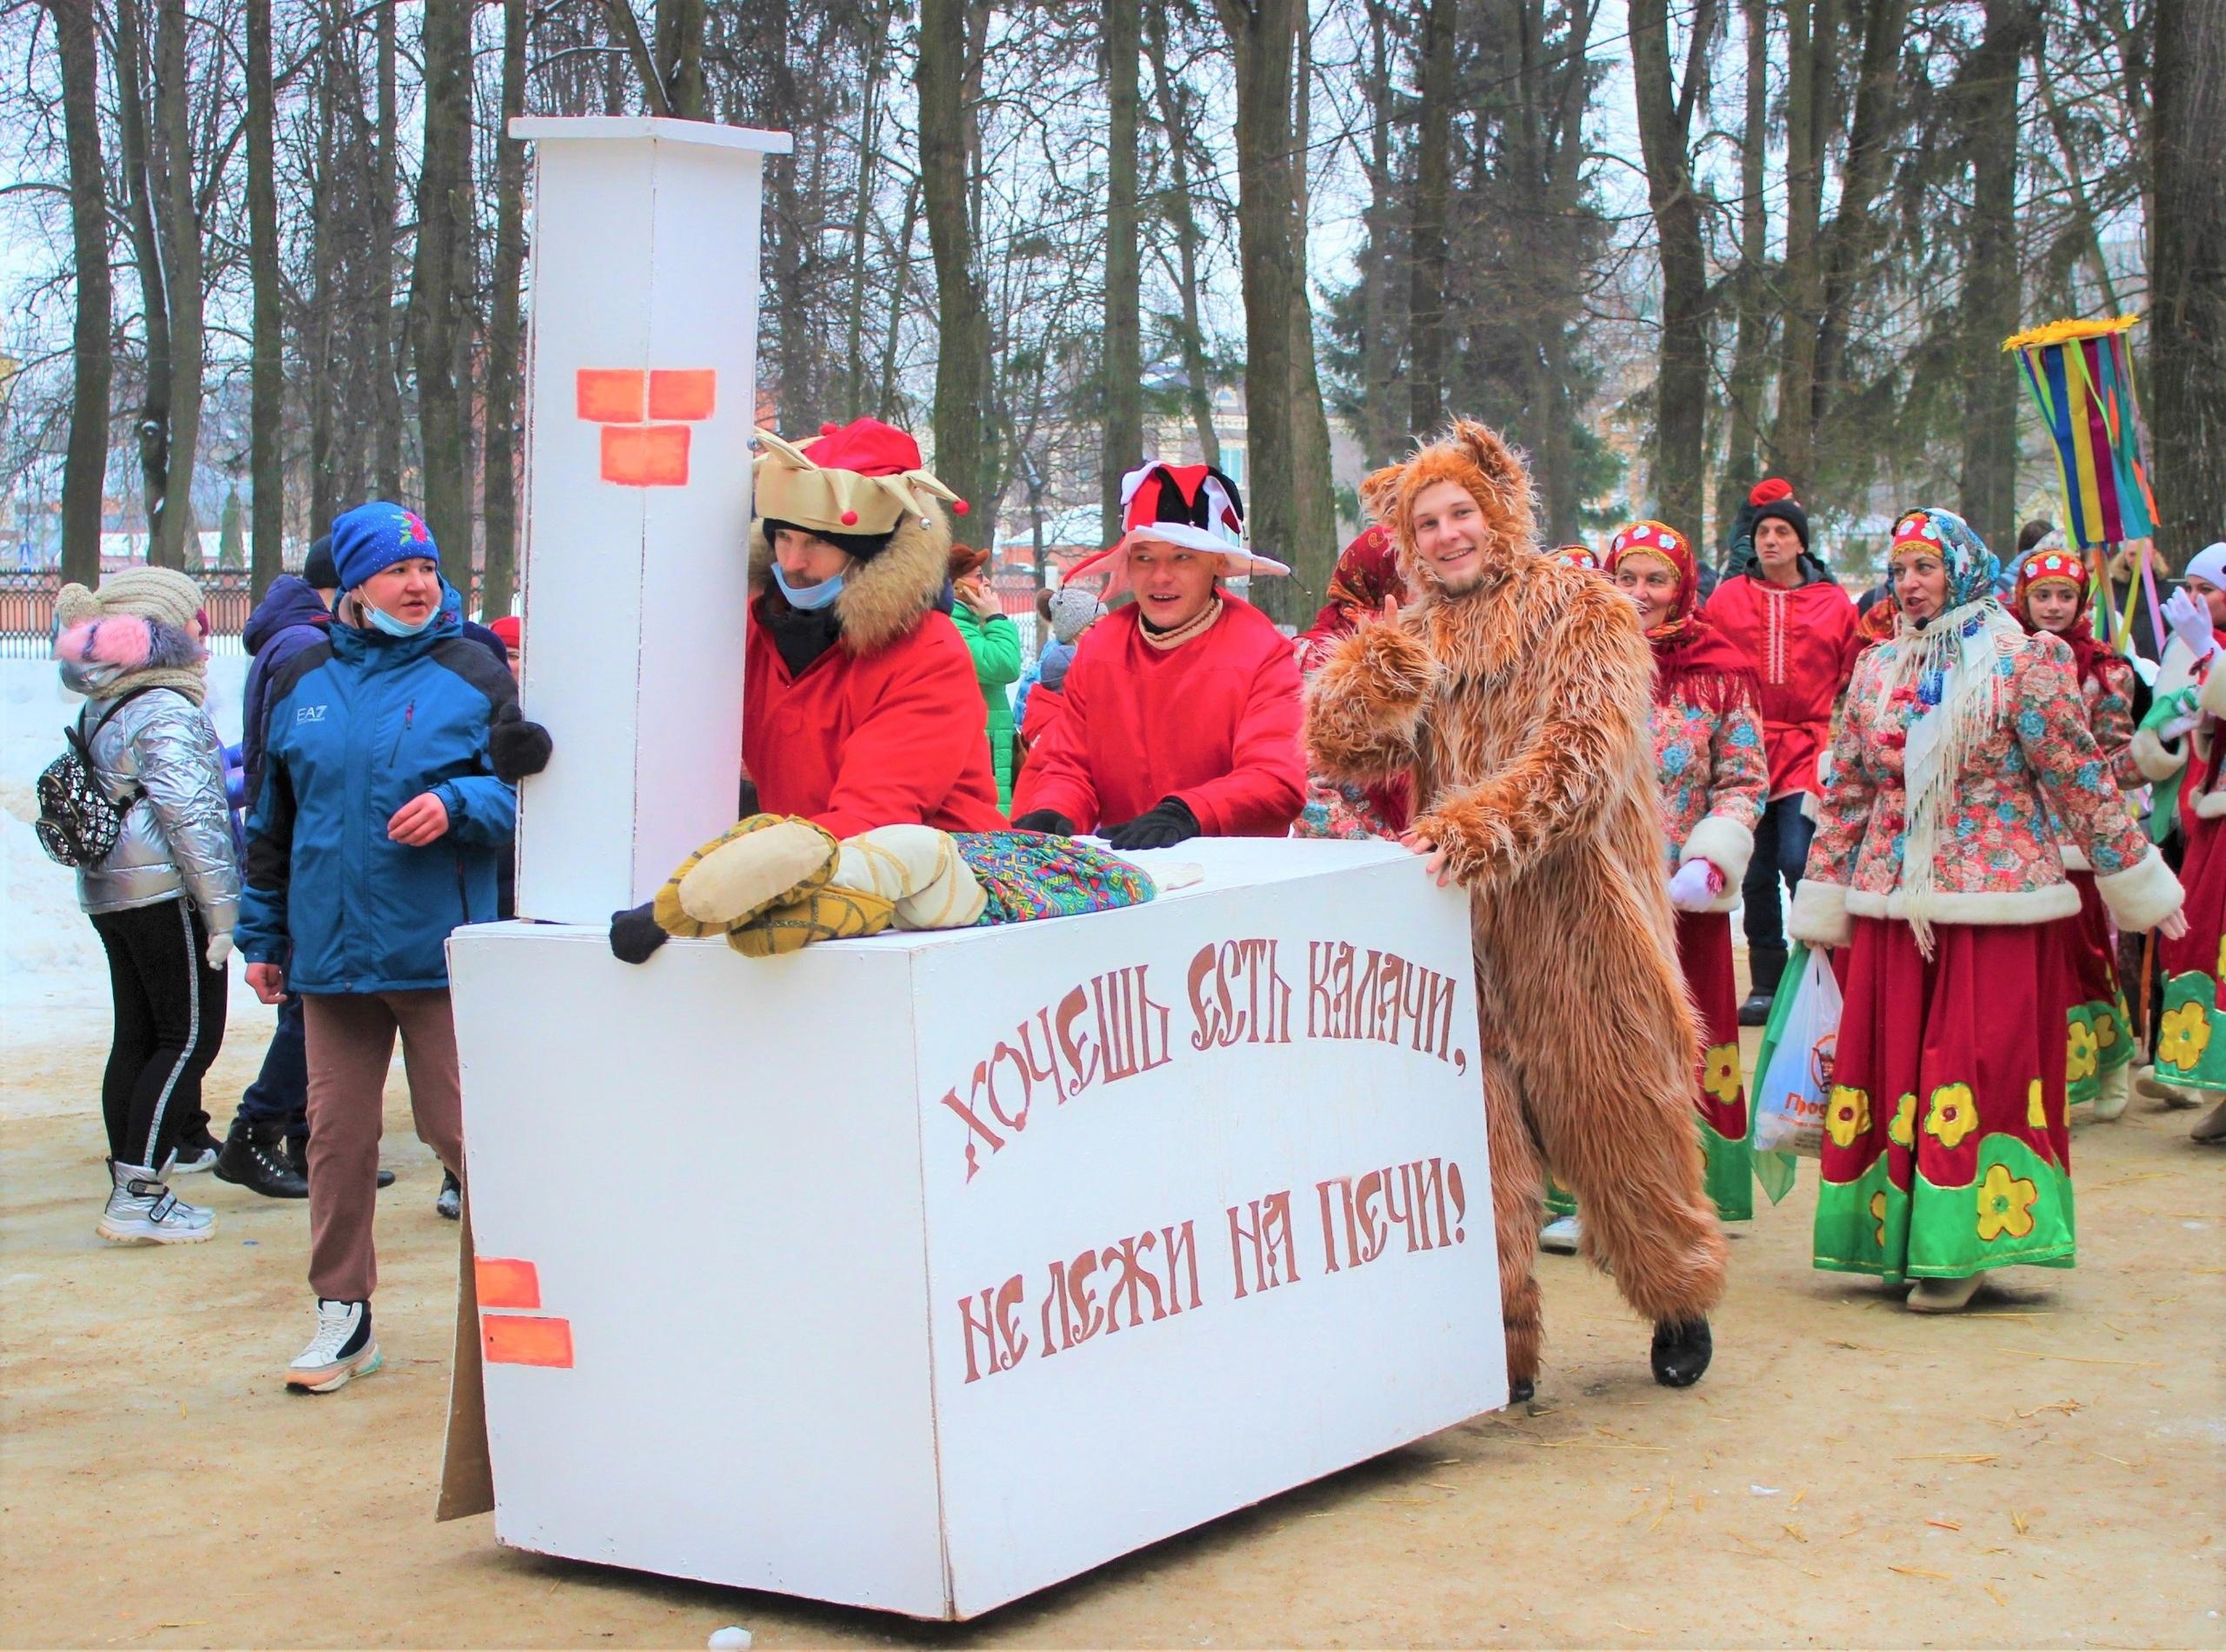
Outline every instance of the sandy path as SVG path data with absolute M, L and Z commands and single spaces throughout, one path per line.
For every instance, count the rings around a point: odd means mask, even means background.
M 117 1252 L 92 1236 L 102 1178 L 97 1122 L 79 1101 L 99 1053 L 57 1049 L 11 1072 L 0 1165 L 0 1642 L 101 1645 L 668 1645 L 696 1649 L 721 1624 L 747 1624 L 761 1644 L 1374 1645 L 2226 1646 L 2225 1156 L 2186 1143 L 2187 1116 L 2135 1109 L 2120 1124 L 2076 1128 L 2083 1266 L 2069 1274 L 2023 1271 L 1984 1313 L 1937 1322 L 1912 1317 L 1872 1287 L 1809 1270 L 1806 1242 L 1813 1176 L 1738 1241 L 1713 1373 L 1692 1393 L 1664 1393 L 1647 1378 L 1645 1332 L 1579 1262 L 1545 1259 L 1550 1365 L 1534 1411 L 1482 1420 L 1141 1554 L 965 1628 L 945 1629 L 502 1551 L 487 1517 L 439 1526 L 430 1518 L 443 1410 L 456 1229 L 430 1211 L 438 1169 L 410 1134 L 399 1082 L 390 1095 L 379 1315 L 388 1370 L 328 1400 L 289 1397 L 280 1374 L 309 1331 L 303 1212 L 198 1176 L 189 1186 L 221 1209 L 223 1231 L 204 1248 Z M 243 1025 L 212 1076 L 210 1098 L 236 1096 L 261 1047 Z

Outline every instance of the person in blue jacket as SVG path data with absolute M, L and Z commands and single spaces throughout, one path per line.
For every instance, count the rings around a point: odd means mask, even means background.
M 325 638 L 301 649 L 270 676 L 262 766 L 250 821 L 239 941 L 250 983 L 266 1003 L 302 996 L 308 1059 L 310 1277 L 317 1299 L 317 1332 L 286 1374 L 290 1388 L 326 1393 L 379 1366 L 369 1304 L 377 1277 L 373 1230 L 383 1092 L 397 1033 L 401 1036 L 417 1132 L 451 1172 L 464 1171 L 458 1069 L 444 946 L 454 929 L 497 916 L 497 862 L 509 852 L 517 813 L 514 780 L 546 763 L 548 737 L 522 718 L 509 669 L 463 634 L 459 609 L 439 576 L 437 546 L 417 514 L 383 502 L 356 508 L 334 522 L 331 550 L 341 590 Z

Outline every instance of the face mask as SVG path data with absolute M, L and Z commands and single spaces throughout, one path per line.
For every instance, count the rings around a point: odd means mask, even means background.
M 374 628 L 388 636 L 398 638 L 409 638 L 421 634 L 437 617 L 438 608 L 428 612 L 425 617 L 413 624 L 398 618 L 359 598 L 359 606 Z
M 827 607 L 839 596 L 843 585 L 843 576 L 838 574 L 812 586 L 799 588 L 791 584 L 777 560 L 772 563 L 773 578 L 791 608 L 805 611 L 815 611 Z

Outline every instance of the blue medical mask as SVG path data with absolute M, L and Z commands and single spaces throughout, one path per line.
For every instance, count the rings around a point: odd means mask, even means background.
M 805 611 L 815 611 L 828 607 L 839 595 L 844 583 L 843 576 L 838 574 L 811 586 L 800 588 L 792 585 L 776 559 L 772 565 L 773 578 L 791 608 Z
M 423 619 L 413 624 L 404 621 L 359 598 L 359 606 L 373 627 L 388 636 L 404 639 L 422 634 L 438 616 L 438 607 L 430 611 Z

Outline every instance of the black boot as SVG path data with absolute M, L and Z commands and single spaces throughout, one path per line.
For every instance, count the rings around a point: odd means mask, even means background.
M 244 1187 L 263 1196 L 280 1199 L 305 1199 L 309 1194 L 306 1176 L 297 1170 L 284 1150 L 283 1126 L 255 1126 L 236 1116 L 213 1167 L 217 1179 Z
M 1705 1317 L 1682 1322 L 1666 1322 L 1656 1326 L 1651 1348 L 1652 1370 L 1657 1382 L 1665 1387 L 1683 1388 L 1695 1384 L 1707 1369 L 1712 1358 L 1712 1336 Z
M 1510 1382 L 1509 1400 L 1510 1407 L 1529 1403 L 1535 1398 L 1536 1384 L 1533 1379 L 1517 1379 Z
M 286 1157 L 302 1176 L 306 1186 L 308 1174 L 306 1160 L 306 1138 L 289 1138 L 285 1144 Z M 377 1187 L 381 1189 L 390 1187 L 396 1180 L 395 1172 L 382 1167 L 377 1173 Z
M 1775 995 L 1786 965 L 1788 952 L 1784 946 L 1749 945 L 1750 992 L 1736 1014 L 1739 1026 L 1757 1028 L 1767 1024 Z

